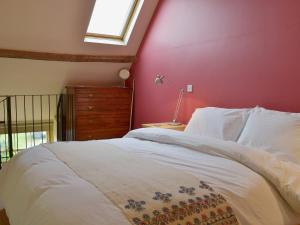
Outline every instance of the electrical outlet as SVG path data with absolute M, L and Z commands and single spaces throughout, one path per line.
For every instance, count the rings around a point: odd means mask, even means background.
M 191 85 L 187 85 L 187 92 L 189 93 L 193 92 L 193 85 L 189 84 Z

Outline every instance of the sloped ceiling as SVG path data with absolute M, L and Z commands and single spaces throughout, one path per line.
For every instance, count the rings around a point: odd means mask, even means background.
M 59 53 L 80 54 L 111 55 L 136 55 L 139 46 L 159 0 L 145 0 L 137 22 L 127 46 L 118 46 L 88 43 L 83 42 L 84 37 L 92 11 L 95 0 L 0 0 L 0 48 L 22 50 Z M 52 62 L 16 59 L 12 59 L 0 58 L 0 94 L 56 93 L 60 92 L 63 87 L 68 84 L 105 85 L 114 85 L 119 83 L 117 72 L 122 68 L 128 68 L 132 65 L 128 63 L 84 63 Z

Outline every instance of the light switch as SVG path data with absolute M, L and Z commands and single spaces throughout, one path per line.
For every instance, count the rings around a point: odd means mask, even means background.
M 189 84 L 188 86 L 187 84 L 187 92 L 189 93 L 193 92 L 193 85 Z

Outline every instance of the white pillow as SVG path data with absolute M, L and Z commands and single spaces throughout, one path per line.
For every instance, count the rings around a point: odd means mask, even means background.
M 230 109 L 211 107 L 203 108 L 196 109 L 192 116 L 192 117 L 187 126 L 185 132 L 195 135 L 200 135 L 212 137 L 224 140 L 238 141 L 237 140 L 241 132 L 244 127 L 246 122 L 249 115 L 249 109 Z
M 250 115 L 243 131 L 237 143 L 251 147 L 260 148 L 266 150 L 279 156 L 279 158 L 286 158 L 286 156 L 290 156 L 299 162 L 300 160 L 300 113 L 291 113 L 269 110 L 262 108 L 258 107 L 251 111 Z

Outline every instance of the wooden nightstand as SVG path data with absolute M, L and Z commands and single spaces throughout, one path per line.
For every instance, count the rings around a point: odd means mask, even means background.
M 170 123 L 167 122 L 163 123 L 156 123 L 142 124 L 142 127 L 145 128 L 160 128 L 171 129 L 179 131 L 184 131 L 184 130 L 186 126 L 185 124 L 173 125 Z

